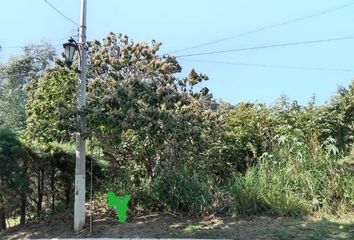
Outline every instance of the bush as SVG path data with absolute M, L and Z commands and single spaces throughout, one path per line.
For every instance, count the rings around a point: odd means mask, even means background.
M 163 170 L 157 177 L 152 184 L 150 188 L 145 188 L 145 190 L 140 193 L 142 205 L 149 208 L 156 208 L 162 210 L 167 210 L 192 214 L 201 214 L 206 211 L 211 207 L 213 200 L 213 193 L 212 193 L 214 184 L 209 180 L 199 174 L 184 167 L 182 167 L 172 170 Z

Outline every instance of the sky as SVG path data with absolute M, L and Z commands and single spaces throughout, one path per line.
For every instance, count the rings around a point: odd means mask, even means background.
M 136 42 L 150 42 L 154 39 L 163 43 L 160 54 L 169 53 L 204 43 L 234 36 L 247 32 L 326 11 L 354 1 L 342 0 L 212 0 L 180 0 L 176 1 L 156 0 L 144 1 L 140 0 L 88 0 L 87 23 L 87 40 L 104 38 L 109 32 L 122 33 L 127 35 Z M 191 68 L 208 75 L 209 81 L 201 85 L 209 88 L 216 99 L 222 99 L 234 104 L 243 101 L 248 101 L 272 104 L 282 95 L 286 95 L 292 100 L 296 100 L 305 105 L 314 95 L 318 104 L 323 104 L 335 94 L 339 86 L 348 86 L 354 77 L 354 38 L 346 40 L 261 49 L 196 56 L 183 57 L 177 58 L 183 68 L 181 76 L 186 75 Z M 21 46 L 31 43 L 38 43 L 42 40 L 49 41 L 58 49 L 58 54 L 62 49 L 62 45 L 69 37 L 77 34 L 77 27 L 54 10 L 43 0 L 2 0 L 0 10 L 0 60 L 3 64 L 12 56 L 21 53 Z M 337 38 L 354 36 L 353 26 L 354 20 L 354 3 L 353 5 L 317 16 L 239 37 L 201 47 L 174 53 L 176 55 L 181 55 L 278 44 Z M 80 14 L 80 0 L 47 0 L 73 21 L 79 24 Z M 322 69 L 332 69 L 341 71 L 330 71 Z

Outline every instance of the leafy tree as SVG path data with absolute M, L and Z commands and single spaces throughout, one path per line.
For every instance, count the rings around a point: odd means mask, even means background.
M 28 133 L 35 139 L 40 141 L 69 140 L 71 134 L 77 131 L 77 114 L 85 114 L 87 121 L 87 131 L 86 136 L 92 136 L 99 140 L 104 153 L 111 163 L 111 170 L 115 171 L 129 159 L 139 165 L 143 165 L 149 178 L 153 178 L 157 167 L 168 158 L 175 165 L 180 158 L 188 159 L 198 154 L 203 146 L 203 113 L 210 103 L 211 96 L 206 88 L 199 92 L 192 91 L 192 86 L 208 79 L 204 74 L 198 74 L 192 69 L 188 77 L 179 79 L 174 75 L 182 70 L 175 58 L 170 56 L 158 56 L 157 53 L 161 44 L 153 41 L 151 47 L 144 43 L 138 43 L 130 42 L 128 37 L 111 33 L 102 42 L 96 41 L 88 43 L 89 66 L 88 71 L 88 107 L 82 113 L 75 110 L 77 76 L 75 72 L 66 70 L 62 61 L 38 82 L 37 88 L 32 88 L 27 112 L 29 116 L 28 121 Z
M 31 84 L 27 89 L 29 100 L 27 107 L 27 113 L 28 117 L 27 122 L 27 138 L 28 140 L 40 143 L 48 143 L 53 142 L 56 140 L 60 141 L 62 140 L 70 141 L 73 133 L 78 129 L 76 120 L 77 116 L 76 97 L 76 91 L 77 81 L 75 73 L 59 67 L 52 70 L 48 70 L 44 75 L 42 79 L 36 83 Z
M 39 45 L 28 45 L 23 48 L 24 54 L 20 56 L 11 58 L 7 64 L 0 66 L 0 126 L 19 129 L 24 129 L 26 120 L 25 107 L 27 101 L 27 97 L 23 87 L 30 82 L 36 81 L 43 71 L 49 67 L 55 53 L 54 48 L 49 44 L 44 42 Z
M 269 111 L 265 106 L 260 104 L 258 105 L 250 103 L 240 103 L 233 109 L 228 108 L 223 114 L 224 115 L 223 126 L 223 131 L 219 142 L 215 147 L 217 163 L 216 164 L 220 166 L 213 169 L 219 172 L 216 174 L 225 177 L 235 171 L 244 171 L 247 167 L 256 163 L 258 157 L 262 155 L 262 153 L 271 149 L 272 127 L 272 123 L 269 117 Z
M 338 89 L 337 95 L 333 97 L 330 103 L 321 107 L 318 122 L 322 126 L 323 130 L 320 137 L 323 141 L 330 137 L 334 138 L 336 140 L 336 144 L 340 150 L 346 153 L 350 152 L 354 139 L 353 135 L 354 129 L 354 80 L 347 89 L 343 87 Z

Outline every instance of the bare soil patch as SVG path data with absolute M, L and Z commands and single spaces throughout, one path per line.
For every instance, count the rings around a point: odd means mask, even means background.
M 20 226 L 14 227 L 0 234 L 0 239 L 56 238 L 81 238 L 90 237 L 97 238 L 101 237 L 112 238 L 194 238 L 262 239 L 354 239 L 354 216 L 350 216 L 346 218 L 329 219 L 317 218 L 308 218 L 304 219 L 292 218 L 252 217 L 244 217 L 228 215 L 216 216 L 205 218 L 188 217 L 165 213 L 137 214 L 133 216 L 128 216 L 127 222 L 123 223 L 119 223 L 113 211 L 107 211 L 105 212 L 96 212 L 94 218 L 92 235 L 89 232 L 89 225 L 87 224 L 82 232 L 74 234 L 73 229 L 73 217 L 71 213 L 61 213 L 43 222 L 26 224 L 25 226 Z

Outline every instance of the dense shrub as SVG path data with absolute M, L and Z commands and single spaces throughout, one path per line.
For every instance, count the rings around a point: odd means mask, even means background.
M 135 195 L 135 199 L 144 209 L 163 210 L 192 214 L 201 214 L 210 209 L 214 199 L 213 188 L 215 185 L 209 180 L 197 173 L 189 169 L 183 167 L 179 167 L 173 170 L 163 170 L 150 186 L 143 187 L 138 190 Z

